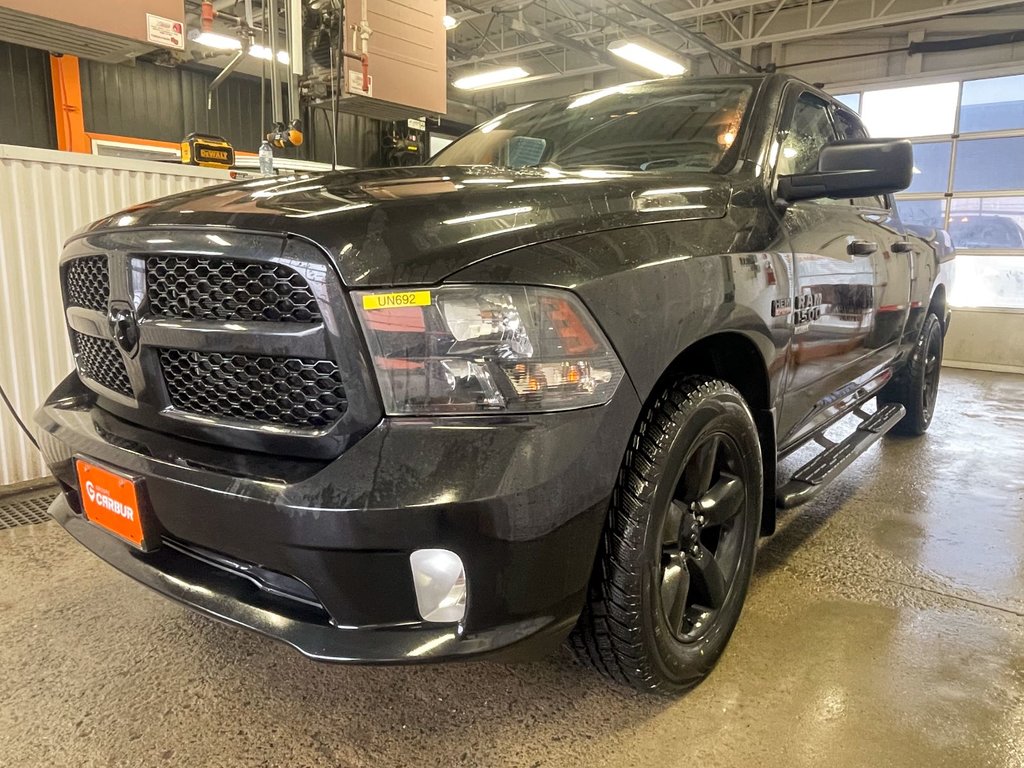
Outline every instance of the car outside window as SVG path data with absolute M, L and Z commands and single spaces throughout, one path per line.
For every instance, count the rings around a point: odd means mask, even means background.
M 483 165 L 507 168 L 551 168 L 569 171 L 591 170 L 724 172 L 731 167 L 738 137 L 753 87 L 745 83 L 687 85 L 675 82 L 635 84 L 586 93 L 576 97 L 529 105 L 490 120 L 440 152 L 430 161 L 430 165 Z

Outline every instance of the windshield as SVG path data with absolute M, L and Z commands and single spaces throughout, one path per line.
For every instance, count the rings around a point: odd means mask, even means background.
M 434 157 L 429 165 L 487 165 L 508 168 L 551 167 L 568 171 L 593 168 L 638 171 L 713 171 L 720 167 L 735 142 L 752 90 L 748 83 L 685 83 L 672 82 L 635 84 L 586 93 L 571 99 L 527 105 L 495 118 L 473 130 Z

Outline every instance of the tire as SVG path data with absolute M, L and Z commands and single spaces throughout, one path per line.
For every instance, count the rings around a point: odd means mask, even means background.
M 694 687 L 711 672 L 736 626 L 753 571 L 761 515 L 763 474 L 758 433 L 749 409 L 739 392 L 726 382 L 691 375 L 672 384 L 647 408 L 633 433 L 615 489 L 586 605 L 569 641 L 578 659 L 597 668 L 603 675 L 642 690 L 674 695 Z
M 926 316 L 921 332 L 910 359 L 903 371 L 881 391 L 877 397 L 879 404 L 898 403 L 906 407 L 906 416 L 892 428 L 891 433 L 909 436 L 918 436 L 925 433 L 933 418 L 940 376 L 943 350 L 943 331 L 941 322 L 935 314 L 930 313 Z

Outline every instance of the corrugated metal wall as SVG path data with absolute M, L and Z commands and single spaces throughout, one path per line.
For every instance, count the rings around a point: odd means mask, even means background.
M 216 71 L 164 67 L 140 60 L 133 66 L 105 64 L 81 60 L 81 72 L 86 131 L 176 142 L 192 131 L 207 132 L 223 136 L 239 149 L 256 152 L 263 129 L 260 120 L 260 82 L 257 78 L 233 74 L 215 91 L 211 110 L 207 111 L 207 91 Z M 362 168 L 375 162 L 378 144 L 379 124 L 376 120 L 343 114 L 339 121 L 339 163 Z M 308 114 L 306 119 L 307 141 L 300 147 L 283 151 L 285 156 L 330 163 L 332 155 L 330 132 L 321 111 L 314 121 Z M 270 122 L 269 85 L 266 91 L 266 122 Z
M 49 60 L 48 52 L 0 42 L 0 143 L 46 148 L 56 148 L 57 144 Z
M 380 164 L 380 145 L 381 123 L 377 120 L 355 115 L 340 113 L 338 117 L 338 164 L 353 167 L 374 167 Z M 328 163 L 332 162 L 332 116 L 329 109 L 314 108 L 307 110 L 305 123 L 306 133 L 306 141 L 309 147 L 310 159 Z
M 226 137 L 239 149 L 254 151 L 258 150 L 260 133 L 260 86 L 258 80 L 234 75 L 228 78 L 215 92 L 211 110 L 206 110 L 206 93 L 214 75 L 185 69 L 164 67 L 138 60 L 134 66 L 105 64 L 81 59 L 80 68 L 86 131 L 173 142 L 177 142 L 192 131 L 212 133 Z M 267 115 L 271 114 L 267 89 Z
M 29 422 L 33 411 L 52 388 L 73 368 L 62 317 L 57 263 L 63 240 L 78 227 L 125 207 L 151 199 L 228 180 L 227 172 L 57 152 L 0 145 L 0 339 L 0 381 L 22 418 Z M 43 477 L 47 472 L 31 443 L 22 435 L 10 414 L 0 404 L 0 485 Z

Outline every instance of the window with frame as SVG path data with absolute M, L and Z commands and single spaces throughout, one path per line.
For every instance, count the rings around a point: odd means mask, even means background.
M 957 250 L 956 279 L 950 301 L 953 306 L 1024 309 L 1024 74 L 1011 75 L 841 94 L 841 101 L 853 112 L 859 112 L 874 136 L 911 136 L 915 147 L 914 179 L 911 187 L 895 196 L 900 217 L 906 224 L 947 229 Z
M 836 139 L 827 103 L 812 94 L 805 92 L 800 96 L 795 105 L 780 148 L 778 163 L 778 175 L 790 175 L 814 172 L 817 168 L 821 149 Z

